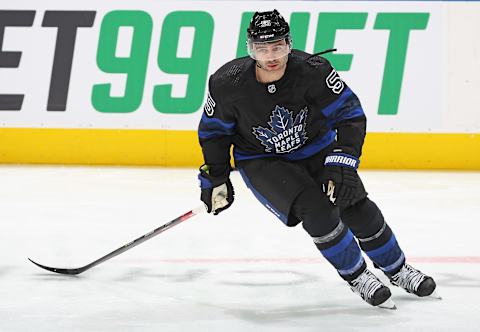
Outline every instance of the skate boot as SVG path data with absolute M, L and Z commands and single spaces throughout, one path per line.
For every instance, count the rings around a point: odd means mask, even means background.
M 348 283 L 349 284 L 353 292 L 361 296 L 361 298 L 369 304 L 373 306 L 377 306 L 382 308 L 395 309 L 397 308 L 391 298 L 391 293 L 388 287 L 383 284 L 374 274 L 367 269 L 363 273 L 355 279 Z
M 436 284 L 432 277 L 426 275 L 420 271 L 405 263 L 402 267 L 400 271 L 393 275 L 388 275 L 391 283 L 396 286 L 403 288 L 406 292 L 414 294 L 420 297 L 425 297 L 429 296 L 440 299 L 442 298 L 435 292 Z

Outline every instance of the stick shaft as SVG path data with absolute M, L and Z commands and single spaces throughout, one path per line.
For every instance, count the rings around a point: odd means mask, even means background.
M 49 271 L 58 273 L 63 274 L 74 275 L 79 274 L 94 267 L 123 253 L 169 229 L 206 210 L 204 206 L 200 206 L 196 208 L 191 210 L 176 218 L 157 228 L 148 233 L 147 233 L 128 243 L 117 249 L 94 261 L 82 267 L 76 268 L 57 268 L 45 266 L 41 264 L 35 262 L 29 258 L 31 262 L 40 267 Z

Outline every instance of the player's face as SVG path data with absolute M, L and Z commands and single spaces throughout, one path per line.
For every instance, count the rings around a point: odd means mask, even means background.
M 290 52 L 290 47 L 284 39 L 278 41 L 267 43 L 253 43 L 253 53 L 256 60 L 264 70 L 273 71 L 283 69 L 288 59 L 288 55 Z

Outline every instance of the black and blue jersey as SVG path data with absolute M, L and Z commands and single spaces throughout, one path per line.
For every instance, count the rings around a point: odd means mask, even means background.
M 198 130 L 199 139 L 206 164 L 224 170 L 230 161 L 230 146 L 234 147 L 233 153 L 235 162 L 259 158 L 277 157 L 288 160 L 298 160 L 307 158 L 318 153 L 337 140 L 338 144 L 348 149 L 353 155 L 360 156 L 365 134 L 366 120 L 360 101 L 325 58 L 294 50 L 289 56 L 285 73 L 280 80 L 266 84 L 258 82 L 255 75 L 255 61 L 248 57 L 239 58 L 227 63 L 215 72 L 209 79 L 209 91 Z

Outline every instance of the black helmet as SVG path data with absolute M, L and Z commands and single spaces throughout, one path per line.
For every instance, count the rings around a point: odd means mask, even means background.
M 252 48 L 253 43 L 271 42 L 283 39 L 285 39 L 291 50 L 292 45 L 289 26 L 281 14 L 275 9 L 273 11 L 261 12 L 255 12 L 247 30 L 247 47 L 250 55 Z

